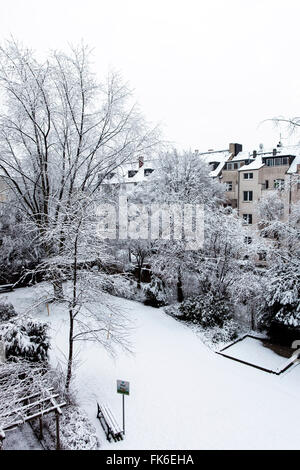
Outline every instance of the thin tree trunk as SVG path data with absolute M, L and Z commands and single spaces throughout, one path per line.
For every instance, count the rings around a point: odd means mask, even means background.
M 177 301 L 181 303 L 182 301 L 183 303 L 184 298 L 182 286 L 182 281 L 180 268 L 178 272 L 177 289 Z
M 74 324 L 73 309 L 69 309 L 69 347 L 68 364 L 67 368 L 66 387 L 66 391 L 69 391 L 69 388 L 72 376 L 73 353 L 73 338 Z
M 138 267 L 138 272 L 137 287 L 139 289 L 141 289 L 141 280 L 142 268 L 140 267 Z
M 64 297 L 63 288 L 63 284 L 61 280 L 56 279 L 52 284 L 53 284 L 54 294 L 55 300 L 62 301 Z
M 73 338 L 74 326 L 74 310 L 76 305 L 77 297 L 77 270 L 78 266 L 77 261 L 78 237 L 81 223 L 80 223 L 77 230 L 77 234 L 75 239 L 74 250 L 74 254 L 73 277 L 73 293 L 72 308 L 69 309 L 69 352 L 67 372 L 66 385 L 66 391 L 69 391 L 69 388 L 72 376 L 73 354 L 73 348 L 74 342 Z

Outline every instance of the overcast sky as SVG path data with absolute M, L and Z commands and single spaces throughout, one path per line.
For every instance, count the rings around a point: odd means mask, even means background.
M 288 117 L 300 115 L 300 27 L 300 0 L 295 0 L 55 0 L 1 0 L 0 25 L 1 40 L 11 35 L 43 54 L 49 49 L 65 49 L 69 43 L 78 43 L 82 39 L 94 49 L 96 67 L 101 78 L 109 67 L 119 70 L 135 91 L 135 96 L 148 120 L 161 123 L 165 138 L 182 147 L 202 150 L 227 148 L 229 142 L 238 142 L 243 144 L 245 150 L 252 150 L 261 143 L 267 146 L 275 146 L 279 139 L 279 131 L 269 123 L 259 125 L 263 120 L 281 115 Z M 288 139 L 284 133 L 282 141 L 286 144 L 300 141 L 300 134 Z

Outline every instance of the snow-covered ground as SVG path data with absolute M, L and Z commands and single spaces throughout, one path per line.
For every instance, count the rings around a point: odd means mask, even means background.
M 121 355 L 113 360 L 98 344 L 84 343 L 81 347 L 74 385 L 81 405 L 87 412 L 99 433 L 103 449 L 299 449 L 298 425 L 300 418 L 300 366 L 293 367 L 280 376 L 275 376 L 225 358 L 214 353 L 204 345 L 193 331 L 160 310 L 127 300 L 111 297 L 112 302 L 125 309 L 134 321 L 135 327 L 131 333 L 135 355 Z M 116 379 L 130 380 L 130 396 L 125 398 L 126 406 L 126 439 L 114 444 L 106 441 L 100 424 L 96 418 L 96 400 L 107 402 L 121 424 L 121 396 L 116 393 Z M 36 316 L 51 323 L 52 346 L 51 362 L 63 361 L 67 340 L 67 319 L 62 306 L 51 306 L 49 317 L 45 305 L 36 309 Z M 5 295 L 20 312 L 26 310 L 32 301 L 35 292 L 33 288 L 24 288 Z
M 14 429 L 6 432 L 6 437 L 3 443 L 3 450 L 44 450 L 41 444 L 38 440 L 33 431 L 28 423 L 26 423 L 20 427 Z
M 291 361 L 287 357 L 281 356 L 265 346 L 263 342 L 258 339 L 250 337 L 245 337 L 243 340 L 236 343 L 229 347 L 224 350 L 224 354 L 229 356 L 261 367 L 275 372 L 280 372 Z

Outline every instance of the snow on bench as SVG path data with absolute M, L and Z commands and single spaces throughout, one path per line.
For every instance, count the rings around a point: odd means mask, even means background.
M 14 287 L 14 284 L 7 284 L 3 285 L 0 285 L 0 293 L 3 292 L 5 292 L 12 291 Z
M 112 412 L 107 405 L 103 404 L 99 405 L 99 403 L 97 403 L 98 412 L 97 410 L 97 416 L 106 435 L 106 438 L 110 443 L 112 438 L 115 442 L 123 439 L 123 432 L 117 422 Z

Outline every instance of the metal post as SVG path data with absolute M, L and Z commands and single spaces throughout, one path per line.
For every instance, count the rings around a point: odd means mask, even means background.
M 59 428 L 59 414 L 56 410 L 56 450 L 60 450 L 60 436 L 59 431 L 60 433 Z
M 124 398 L 124 394 L 122 395 L 123 411 L 123 433 L 125 436 L 125 411 Z
M 42 415 L 39 419 L 39 440 L 42 440 L 43 438 L 43 422 Z

